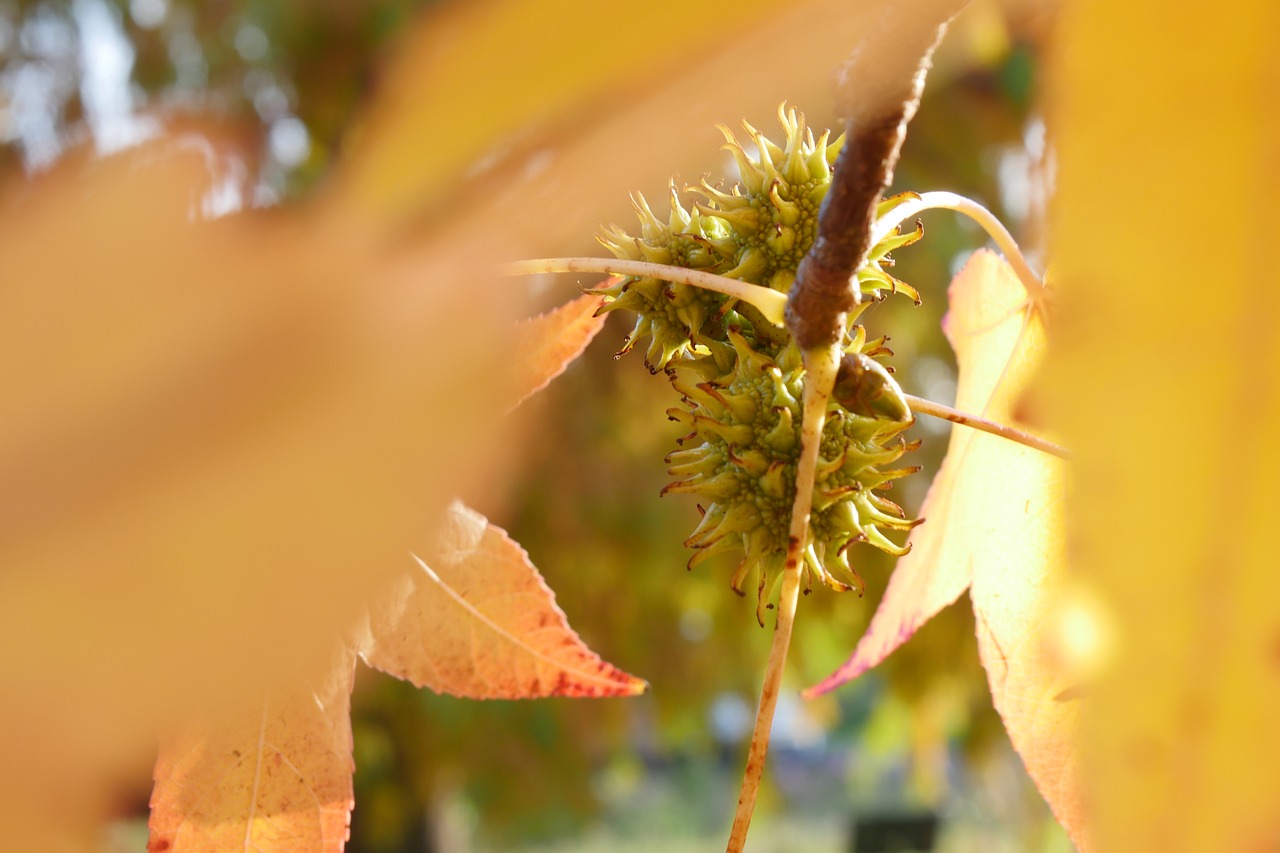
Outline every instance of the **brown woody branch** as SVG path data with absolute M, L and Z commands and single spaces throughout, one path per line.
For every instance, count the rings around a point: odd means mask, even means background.
M 875 209 L 892 178 L 908 123 L 915 113 L 934 50 L 950 20 L 969 0 L 924 0 L 920 2 L 899 2 L 888 7 L 877 31 L 864 40 L 841 69 L 838 105 L 847 118 L 846 141 L 835 163 L 832 184 L 820 210 L 817 238 L 798 268 L 786 309 L 787 327 L 803 351 L 837 343 L 844 335 L 844 315 L 860 301 L 854 275 L 869 251 Z

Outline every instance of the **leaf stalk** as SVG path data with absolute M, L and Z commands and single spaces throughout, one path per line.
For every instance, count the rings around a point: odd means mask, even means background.
M 873 245 L 888 236 L 896 228 L 923 211 L 933 209 L 947 209 L 966 215 L 982 227 L 1005 256 L 1030 298 L 1036 302 L 1042 301 L 1047 293 L 1042 279 L 1030 266 L 1013 237 L 999 220 L 981 204 L 955 193 L 935 191 L 924 193 L 895 207 L 875 222 L 871 241 Z
M 1005 438 L 1029 447 L 1067 460 L 1071 459 L 1070 451 L 1054 443 L 1024 431 L 955 409 L 951 407 L 905 393 L 903 395 L 912 411 L 929 415 Z
M 642 261 L 588 257 L 567 257 L 519 261 L 502 265 L 499 271 L 505 276 L 523 276 L 550 273 L 595 273 L 659 279 L 715 291 L 735 298 L 754 306 L 772 325 L 783 327 L 787 296 L 769 288 L 689 268 Z

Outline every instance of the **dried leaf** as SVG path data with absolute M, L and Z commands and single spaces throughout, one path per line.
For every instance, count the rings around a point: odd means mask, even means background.
M 300 681 L 289 689 L 270 689 L 252 711 L 164 741 L 156 764 L 148 848 L 149 853 L 219 853 L 234 849 L 308 853 L 340 853 L 348 836 L 349 818 L 353 803 L 350 701 L 356 654 L 346 649 L 337 654 L 331 668 L 316 682 Z
M 1078 711 L 1071 692 L 1077 685 L 1062 671 L 1049 643 L 1050 612 L 1060 581 L 1065 550 L 1062 531 L 1065 462 L 1008 440 L 969 429 L 954 427 L 947 456 L 921 512 L 929 520 L 911 534 L 913 551 L 899 561 L 877 614 L 848 662 L 809 692 L 813 695 L 831 690 L 879 663 L 935 614 L 969 588 L 975 609 L 980 652 L 996 706 L 1029 772 L 1061 821 L 1077 839 L 1082 825 L 1078 773 L 1071 756 Z M 943 326 L 956 352 L 959 371 L 956 407 L 1006 424 L 1042 353 L 1045 339 L 1041 317 L 1027 309 L 1025 292 L 1006 262 L 984 250 L 973 257 L 950 286 L 950 310 Z
M 1280 5 L 1246 2 L 1182 15 L 1157 2 L 1121 4 L 1082 0 L 1064 7 L 1053 79 L 1058 195 L 1055 201 L 1055 274 L 1064 291 L 1040 407 L 1076 452 L 1070 534 L 1073 568 L 1098 602 L 1092 617 L 1115 635 L 1110 658 L 1092 692 L 1083 739 L 1100 850 L 1262 851 L 1280 844 L 1280 574 L 1276 570 L 1276 519 L 1280 517 L 1280 335 L 1276 334 L 1280 295 L 1276 288 L 1280 136 L 1274 107 L 1280 86 L 1280 58 L 1273 41 L 1280 28 Z M 1210 275 L 1193 257 L 1209 259 Z
M 646 690 L 646 684 L 606 663 L 586 647 L 568 625 L 552 594 L 522 548 L 479 514 L 455 502 L 425 561 L 418 559 L 419 569 L 402 577 L 370 606 L 369 629 L 360 651 L 368 665 L 437 691 L 476 699 L 560 696 L 593 697 L 635 695 Z
M 606 317 L 596 313 L 603 300 L 596 294 L 584 294 L 572 301 L 521 324 L 517 331 L 514 349 L 517 358 L 516 377 L 517 400 L 513 408 L 544 388 L 581 354 L 604 325 Z

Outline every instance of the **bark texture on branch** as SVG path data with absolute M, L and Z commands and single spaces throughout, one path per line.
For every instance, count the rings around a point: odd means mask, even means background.
M 847 116 L 846 141 L 835 164 L 832 184 L 820 210 L 817 238 L 799 267 L 788 297 L 787 327 L 803 351 L 838 343 L 844 332 L 844 315 L 858 303 L 858 292 L 853 277 L 868 252 L 875 209 L 892 178 L 908 123 L 915 113 L 934 50 L 950 20 L 969 0 L 927 0 L 913 3 L 901 2 L 887 8 L 876 30 L 866 36 L 839 71 L 837 101 L 841 114 Z

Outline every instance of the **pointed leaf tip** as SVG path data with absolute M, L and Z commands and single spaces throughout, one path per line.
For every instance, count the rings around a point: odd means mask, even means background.
M 600 295 L 588 292 L 561 306 L 524 322 L 517 327 L 517 342 L 513 350 L 520 356 L 515 368 L 515 401 L 510 408 L 514 409 L 557 377 L 583 352 L 603 326 L 607 318 L 604 314 L 596 315 L 601 303 Z
M 457 502 L 449 508 L 446 521 L 434 548 L 370 607 L 369 631 L 361 652 L 368 665 L 436 691 L 471 698 L 609 697 L 638 695 L 647 689 L 647 683 L 609 664 L 592 652 L 569 626 L 566 617 L 525 551 L 501 529 Z
M 1064 566 L 1063 503 L 1065 461 L 986 433 L 953 427 L 948 453 L 920 512 L 934 520 L 916 529 L 910 538 L 913 552 L 900 560 L 873 621 L 849 661 L 808 693 L 813 696 L 843 684 L 880 662 L 934 615 L 968 589 L 974 602 L 979 650 L 997 711 L 1036 785 L 1073 838 L 1081 838 L 1082 813 L 1078 763 L 1072 753 L 1079 712 L 1078 703 L 1059 700 L 1072 683 L 1046 652 L 1051 612 Z M 1042 318 L 1028 307 L 1025 291 L 1010 267 L 992 252 L 980 251 L 968 262 L 949 289 L 950 308 L 943 325 L 959 362 L 956 407 L 1007 424 L 1035 369 L 1046 344 Z
M 975 547 L 971 516 L 984 513 L 983 504 L 966 504 L 963 492 L 972 481 L 968 466 L 983 464 L 981 458 L 973 458 L 977 432 L 953 427 L 947 454 L 918 514 L 933 520 L 914 529 L 908 540 L 912 552 L 899 560 L 878 609 L 851 657 L 830 676 L 804 693 L 810 697 L 820 695 L 853 680 L 888 657 L 937 613 L 957 600 L 973 581 L 973 568 L 965 553 Z M 1019 333 L 1020 316 L 1009 312 L 1006 298 L 997 303 L 979 298 L 985 283 L 1004 263 L 987 251 L 976 252 L 949 288 L 950 308 L 942 324 L 957 356 L 959 368 L 956 408 L 985 413 L 996 420 L 1008 411 L 991 408 Z M 1015 278 L 1012 283 L 1018 292 L 1014 307 L 1024 299 Z M 1000 340 L 986 336 L 1000 331 Z M 986 531 L 990 526 L 983 522 L 977 529 Z

